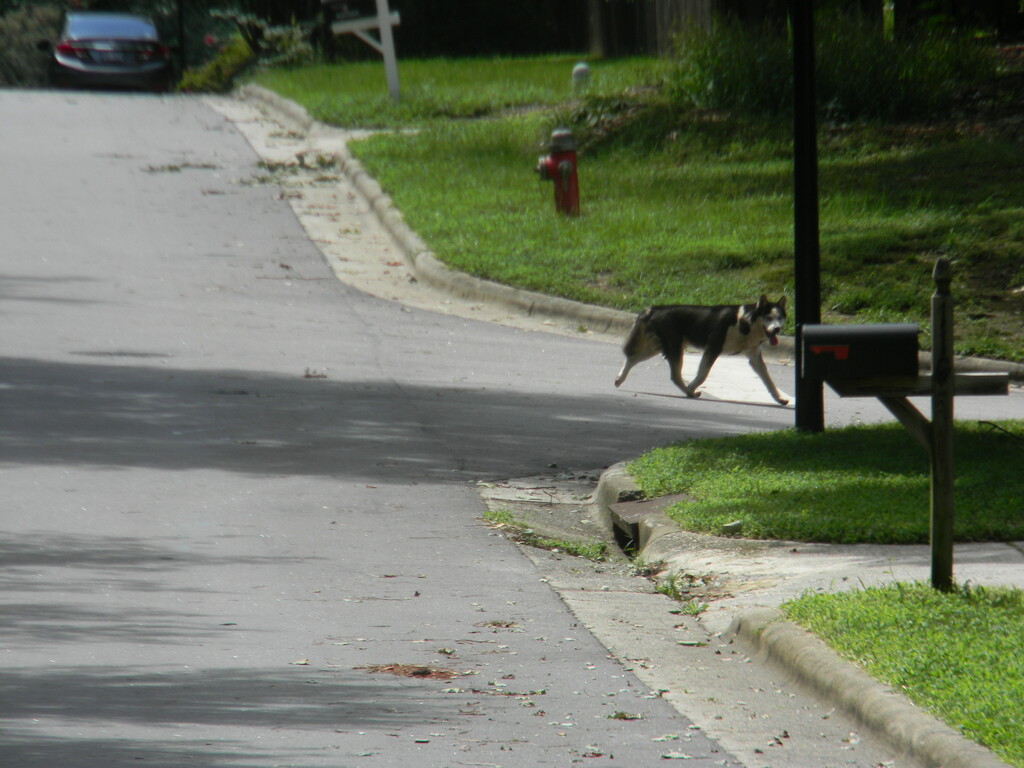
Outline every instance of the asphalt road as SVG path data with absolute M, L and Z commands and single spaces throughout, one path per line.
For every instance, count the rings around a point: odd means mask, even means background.
M 519 549 L 482 523 L 477 483 L 547 472 L 598 469 L 674 439 L 790 426 L 792 409 L 625 395 L 611 387 L 619 352 L 608 344 L 469 320 L 374 298 L 340 282 L 235 126 L 200 100 L 110 95 L 0 92 L 0 187 L 2 362 L 0 373 L 0 527 L 0 764 L 20 768 L 307 766 L 643 766 L 684 758 L 690 766 L 740 766 L 741 762 L 637 678 L 588 633 Z M 842 765 L 871 765 L 848 744 Z
M 642 403 L 618 396 L 607 382 L 616 362 L 608 347 L 438 315 L 371 298 L 338 282 L 273 185 L 251 183 L 261 174 L 252 150 L 231 124 L 196 99 L 10 92 L 0 95 L 3 258 L 0 305 L 3 314 L 2 473 L 0 763 L 18 768 L 115 766 L 564 765 L 645 765 L 674 750 L 694 756 L 693 765 L 735 765 L 729 756 L 623 669 L 577 622 L 516 547 L 480 523 L 483 505 L 472 481 L 528 474 L 551 466 L 597 467 L 694 430 L 721 432 L 775 427 L 786 414 L 757 408 L 726 419 L 707 410 L 680 416 L 678 401 Z M 373 665 L 404 672 L 404 665 L 451 670 L 452 680 L 437 681 L 373 671 Z M 642 715 L 642 721 L 613 718 L 619 712 Z M 681 741 L 651 741 L 674 733 Z

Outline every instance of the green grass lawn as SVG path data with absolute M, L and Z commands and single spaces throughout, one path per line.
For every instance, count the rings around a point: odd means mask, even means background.
M 851 660 L 969 738 L 983 744 L 1012 766 L 1024 766 L 1024 594 L 1020 590 L 963 588 L 946 595 L 923 584 L 894 584 L 847 593 L 807 595 L 782 606 L 788 617 L 817 633 L 844 657 Z
M 569 77 L 575 56 L 530 59 L 402 61 L 403 98 L 397 104 L 388 99 L 379 62 L 264 71 L 256 75 L 260 83 L 306 106 L 316 118 L 336 125 L 390 128 L 416 126 L 416 135 L 386 131 L 351 148 L 397 203 L 411 226 L 443 261 L 457 269 L 502 283 L 632 311 L 653 303 L 729 303 L 793 291 L 791 145 L 787 123 L 737 119 L 702 112 L 670 113 L 658 95 L 666 65 L 656 60 L 635 59 L 594 64 L 593 86 L 586 99 L 573 99 Z M 938 254 L 954 259 L 957 352 L 1024 361 L 1024 154 L 1018 144 L 955 129 L 862 124 L 823 126 L 820 144 L 822 314 L 830 322 L 914 321 L 927 330 L 932 266 Z M 550 183 L 540 181 L 533 170 L 553 127 L 570 122 L 584 144 L 580 154 L 581 217 L 569 221 L 555 214 Z
M 686 493 L 694 500 L 674 505 L 666 512 L 685 529 L 717 535 L 727 523 L 741 522 L 744 537 L 840 543 L 910 544 L 929 541 L 929 467 L 927 454 L 897 423 L 833 429 L 819 435 L 785 431 L 685 442 L 653 450 L 631 462 L 628 469 L 647 496 Z M 959 541 L 1012 541 L 1024 538 L 1024 421 L 1005 421 L 998 424 L 958 422 L 955 433 L 956 501 L 955 537 Z
M 330 124 L 368 128 L 392 128 L 426 124 L 441 119 L 469 119 L 501 115 L 510 111 L 551 107 L 561 104 L 571 95 L 571 71 L 580 58 L 562 55 L 527 58 L 510 58 L 401 60 L 399 70 L 401 98 L 397 103 L 388 94 L 383 69 L 379 61 L 262 70 L 255 76 L 258 83 L 305 106 L 314 118 Z M 657 80 L 667 65 L 658 59 L 634 58 L 592 63 L 591 93 L 617 93 L 638 83 Z

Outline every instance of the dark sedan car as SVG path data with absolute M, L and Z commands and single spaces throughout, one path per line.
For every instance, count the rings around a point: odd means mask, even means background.
M 86 87 L 137 89 L 162 92 L 170 89 L 173 82 L 173 69 L 170 50 L 160 40 L 158 32 L 151 19 L 140 15 L 98 12 L 69 12 L 65 16 L 58 42 L 52 46 L 47 42 L 40 45 L 51 52 L 49 75 L 52 86 L 69 88 Z

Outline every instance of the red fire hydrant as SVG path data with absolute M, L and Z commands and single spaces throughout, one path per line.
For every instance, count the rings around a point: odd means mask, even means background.
M 568 215 L 578 215 L 580 211 L 577 169 L 576 139 L 568 128 L 559 128 L 552 132 L 549 155 L 540 157 L 536 169 L 542 180 L 554 181 L 554 195 L 556 211 Z

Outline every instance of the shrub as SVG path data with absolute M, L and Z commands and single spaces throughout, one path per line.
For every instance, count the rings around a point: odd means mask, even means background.
M 936 32 L 911 40 L 894 40 L 884 36 L 878 27 L 856 17 L 837 15 L 820 18 L 816 32 L 816 81 L 818 104 L 833 119 L 868 118 L 906 119 L 927 116 L 947 106 L 962 89 L 995 74 L 995 60 L 989 51 L 970 39 Z M 792 102 L 792 75 L 791 40 L 773 28 L 756 28 L 723 19 L 711 32 L 692 32 L 679 39 L 677 67 L 671 79 L 673 97 L 678 103 L 705 108 L 769 114 L 788 111 Z
M 38 40 L 52 40 L 58 27 L 61 13 L 59 5 L 41 4 L 14 10 L 0 17 L 0 86 L 40 87 L 46 84 L 47 56 L 35 48 Z
M 262 66 L 287 68 L 315 64 L 319 59 L 319 54 L 310 41 L 316 30 L 313 24 L 302 24 L 296 23 L 274 26 L 257 15 L 229 10 L 221 10 L 211 12 L 213 18 L 233 24 L 252 52 L 260 61 Z
M 791 54 L 788 41 L 772 29 L 747 26 L 733 20 L 721 20 L 710 33 L 695 29 L 679 39 L 677 70 L 670 76 L 670 88 L 676 100 L 701 108 L 714 109 L 731 109 L 750 112 L 774 112 L 784 109 L 792 100 Z
M 882 36 L 876 28 L 857 18 L 844 17 L 821 24 L 817 39 L 817 88 L 819 103 L 830 117 L 841 119 L 868 117 L 899 119 L 923 117 L 934 114 L 948 106 L 966 86 L 991 77 L 995 72 L 995 60 L 989 48 L 969 38 L 939 31 L 907 41 L 895 41 Z
M 236 77 L 254 60 L 254 56 L 248 44 L 240 37 L 235 37 L 224 46 L 219 53 L 200 68 L 186 71 L 179 84 L 178 89 L 183 92 L 223 93 L 231 89 Z
M 287 25 L 267 28 L 260 53 L 261 62 L 267 66 L 278 67 L 294 67 L 314 64 L 318 59 L 318 53 L 310 41 L 311 28 L 297 25 Z

